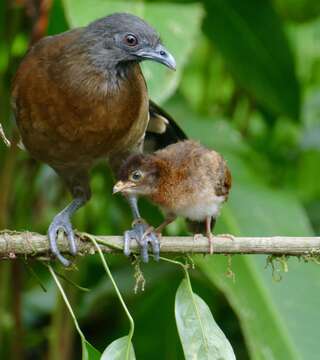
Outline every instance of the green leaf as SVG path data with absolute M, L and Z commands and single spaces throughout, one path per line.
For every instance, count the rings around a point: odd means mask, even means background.
M 298 82 L 295 75 L 293 58 L 279 18 L 272 7 L 270 1 L 242 0 L 206 0 L 207 16 L 205 20 L 204 28 L 207 35 L 222 54 L 227 64 L 234 76 L 244 88 L 262 104 L 275 113 L 285 115 L 298 120 L 300 112 L 300 91 Z
M 186 62 L 200 32 L 200 28 L 203 12 L 202 7 L 198 4 L 148 4 L 141 2 L 120 2 L 100 0 L 92 0 L 89 7 L 87 1 L 69 0 L 64 0 L 65 9 L 67 20 L 71 27 L 83 26 L 96 19 L 117 12 L 126 12 L 134 14 L 141 17 L 150 23 L 159 32 L 164 43 L 168 49 L 175 57 L 177 64 L 177 71 L 170 70 L 161 65 L 150 62 L 144 62 L 143 67 L 144 74 L 148 84 L 150 97 L 156 101 L 161 102 L 171 96 L 176 89 L 180 80 L 183 68 Z M 179 14 L 179 16 L 172 16 L 172 14 Z
M 320 78 L 320 63 L 319 59 L 320 55 L 319 37 L 320 29 L 320 19 L 319 17 L 313 21 L 303 24 L 296 25 L 290 24 L 287 28 L 287 32 L 293 47 L 295 53 L 297 73 L 302 84 L 305 88 L 311 85 L 316 88 L 319 88 Z
M 184 279 L 181 283 L 177 291 L 175 302 L 175 315 L 178 329 L 184 352 L 186 359 L 200 360 L 204 359 L 221 360 L 226 360 L 235 359 L 235 355 L 229 342 L 215 321 L 206 303 L 197 295 L 193 293 L 186 279 Z
M 101 353 L 86 340 L 82 339 L 81 338 L 82 344 L 82 351 L 83 351 L 82 355 L 82 359 L 85 360 L 100 360 L 101 356 Z
M 128 336 L 124 336 L 124 337 L 118 339 L 114 341 L 106 348 L 101 357 L 101 360 L 134 360 L 136 359 L 133 347 L 131 342 L 130 341 Z
M 317 202 L 320 197 L 320 185 L 319 181 L 320 175 L 320 167 L 315 165 L 320 163 L 320 150 L 307 150 L 302 153 L 299 158 L 299 163 L 297 169 L 297 177 L 296 188 L 299 195 L 302 200 L 306 203 Z M 320 128 L 316 133 L 314 128 L 314 132 L 317 134 L 318 145 L 320 141 Z
M 63 32 L 68 30 L 68 25 L 65 17 L 64 10 L 62 2 L 64 0 L 54 0 L 53 3 L 52 8 L 49 15 L 48 29 L 47 31 L 48 35 L 52 35 Z
M 282 17 L 291 21 L 301 22 L 308 21 L 319 16 L 320 12 L 320 2 L 312 0 L 274 0 L 275 7 L 276 7 L 278 12 L 280 13 Z

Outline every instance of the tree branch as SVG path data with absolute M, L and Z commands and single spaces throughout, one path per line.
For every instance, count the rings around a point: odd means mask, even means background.
M 270 237 L 236 237 L 232 239 L 227 238 L 222 235 L 215 238 L 214 249 L 214 254 L 263 254 L 286 255 L 320 255 L 320 237 L 284 237 L 280 236 Z M 6 230 L 0 232 L 0 259 L 13 259 L 17 257 L 46 258 L 50 258 L 50 251 L 47 236 L 29 232 L 18 232 Z M 199 236 L 195 239 L 192 237 L 162 237 L 161 242 L 161 253 L 190 253 L 207 254 L 209 249 L 207 237 Z M 96 241 L 100 244 L 103 252 L 108 253 L 122 252 L 123 236 L 95 236 Z M 77 233 L 77 240 L 79 252 L 82 256 L 95 253 L 95 249 L 93 245 L 84 233 Z M 63 238 L 58 241 L 59 248 L 62 253 L 68 253 L 68 242 Z M 132 251 L 137 253 L 138 247 L 134 240 L 132 244 Z

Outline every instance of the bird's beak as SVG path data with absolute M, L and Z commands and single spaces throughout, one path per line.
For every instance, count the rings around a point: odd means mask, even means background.
M 163 45 L 159 44 L 158 44 L 155 49 L 150 47 L 151 48 L 145 48 L 140 50 L 136 53 L 138 57 L 142 58 L 143 59 L 149 59 L 160 63 L 164 65 L 173 70 L 176 70 L 176 62 L 173 56 L 167 50 Z
M 127 190 L 132 188 L 136 186 L 137 185 L 133 182 L 129 181 L 123 182 L 125 181 L 119 181 L 114 185 L 113 190 L 113 194 L 121 192 L 126 192 Z

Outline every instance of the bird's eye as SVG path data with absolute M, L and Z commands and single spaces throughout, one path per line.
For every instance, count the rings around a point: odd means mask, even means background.
M 132 181 L 136 181 L 135 182 L 140 180 L 142 176 L 142 172 L 139 170 L 137 170 L 133 172 L 130 177 Z
M 132 34 L 127 34 L 124 38 L 124 43 L 129 46 L 133 47 L 137 45 L 138 44 L 138 40 L 136 36 Z

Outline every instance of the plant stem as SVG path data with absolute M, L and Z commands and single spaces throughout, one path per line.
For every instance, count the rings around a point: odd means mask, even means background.
M 126 353 L 126 359 L 129 359 L 130 352 L 131 346 L 131 341 L 133 336 L 134 330 L 134 321 L 123 299 L 119 289 L 113 277 L 105 258 L 97 242 L 94 237 L 86 233 L 86 237 L 92 241 L 98 252 L 106 272 L 112 283 L 117 295 L 124 310 L 128 318 L 130 324 L 130 328 L 128 336 L 129 341 L 128 341 Z
M 65 305 L 63 300 L 61 296 L 57 296 L 55 307 L 54 309 L 51 318 L 49 338 L 47 358 L 50 360 L 57 360 L 61 358 L 60 345 L 61 325 L 65 317 L 64 308 L 65 310 Z
M 65 305 L 62 297 L 58 296 L 56 300 L 56 305 L 51 318 L 50 331 L 48 350 L 48 360 L 53 360 L 68 359 L 72 358 L 73 346 L 74 335 L 75 331 L 71 317 L 68 316 L 68 310 Z M 67 291 L 69 300 L 74 303 L 75 295 L 75 288 L 68 283 L 66 287 L 63 288 Z M 55 273 L 58 278 L 60 274 Z M 70 274 L 72 277 L 73 273 Z
M 75 326 L 82 341 L 82 346 L 83 348 L 86 340 L 84 335 L 82 331 L 81 330 L 75 315 L 66 295 L 52 267 L 50 266 L 52 265 L 48 265 L 48 267 L 49 271 L 55 282 L 67 307 L 73 320 Z M 86 349 L 82 348 L 83 353 L 85 350 Z

